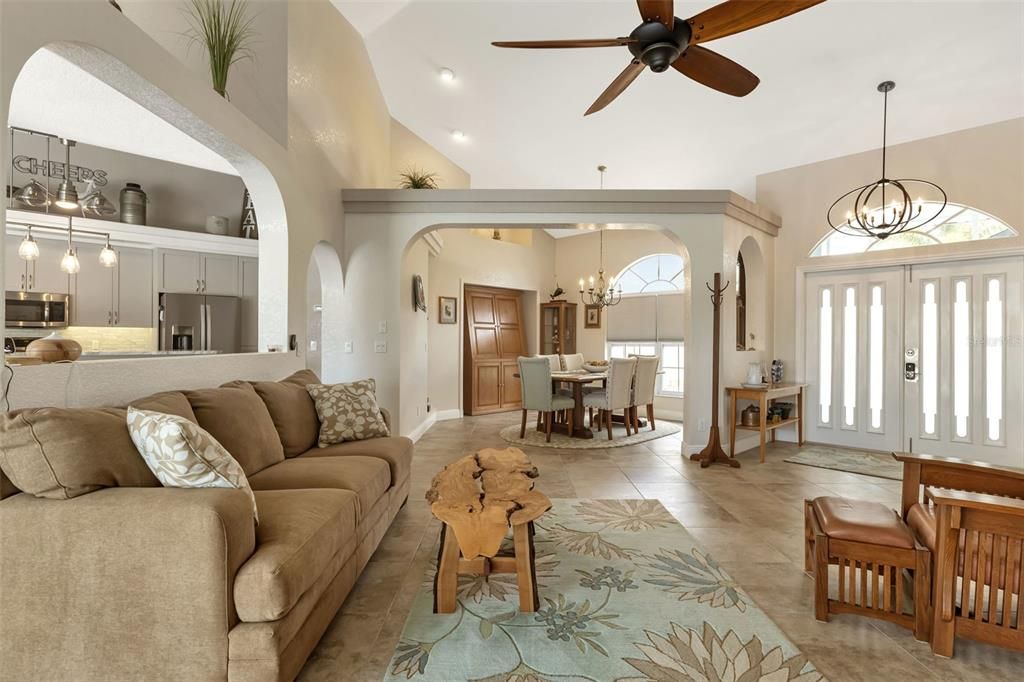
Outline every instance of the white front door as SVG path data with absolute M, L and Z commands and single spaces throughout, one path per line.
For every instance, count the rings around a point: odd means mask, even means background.
M 1010 257 L 883 268 L 811 273 L 805 277 L 806 380 L 809 385 L 805 415 L 808 441 L 881 451 L 902 450 L 1024 467 L 1024 257 Z
M 807 402 L 805 408 L 805 434 L 808 441 L 885 451 L 901 449 L 902 353 L 902 267 L 809 274 L 806 281 L 807 356 L 806 360 Z
M 917 357 L 917 379 L 905 381 L 905 450 L 1024 467 L 1024 329 L 1022 325 L 1022 282 L 1024 278 L 1024 259 L 1018 257 L 964 261 L 908 267 L 906 278 L 907 309 L 905 343 L 910 358 Z

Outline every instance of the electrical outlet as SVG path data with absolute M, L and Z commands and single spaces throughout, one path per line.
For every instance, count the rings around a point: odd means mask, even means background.
M 344 350 L 345 353 L 349 353 L 349 354 L 353 353 L 353 342 L 351 341 L 345 341 L 343 346 Z
M 387 320 L 379 321 L 378 328 L 378 333 L 383 334 L 387 333 Z
M 387 353 L 387 343 L 383 341 L 376 341 L 374 345 L 374 349 L 375 353 Z

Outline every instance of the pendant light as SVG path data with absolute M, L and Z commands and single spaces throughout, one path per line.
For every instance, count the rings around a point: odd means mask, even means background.
M 110 241 L 108 236 L 105 245 L 99 255 L 99 259 L 102 266 L 108 268 L 112 268 L 116 266 L 118 262 L 117 252 L 111 248 Z
M 19 245 L 18 252 L 19 258 L 26 261 L 34 261 L 39 258 L 40 252 L 38 244 L 32 236 L 31 227 L 29 227 L 26 236 Z
M 65 147 L 66 155 L 66 159 L 64 167 L 64 178 L 57 190 L 55 203 L 57 207 L 69 210 L 79 208 L 79 199 L 77 191 L 74 184 L 70 179 L 70 150 L 72 146 L 75 146 L 75 142 L 64 138 L 59 138 L 60 143 Z
M 15 170 L 14 161 L 15 156 L 14 152 L 15 130 L 12 126 L 10 130 L 11 144 L 11 169 L 9 181 L 11 188 L 10 200 L 11 199 L 10 207 L 13 208 L 13 202 L 37 209 L 48 206 L 52 198 L 47 188 L 38 181 L 32 178 L 16 191 L 13 190 L 14 174 Z
M 70 275 L 77 274 L 80 270 L 80 263 L 77 255 L 77 251 L 73 245 L 72 221 L 69 215 L 67 228 L 68 234 L 68 249 L 62 258 L 60 266 L 62 271 Z
M 597 306 L 601 308 L 611 307 L 621 302 L 621 283 L 617 291 L 615 288 L 616 278 L 612 277 L 606 283 L 603 267 L 603 228 L 599 234 L 600 242 L 600 254 L 598 275 L 596 281 L 594 276 L 589 276 L 589 287 L 585 289 L 585 283 L 583 277 L 579 281 L 579 291 L 580 299 L 584 304 Z
M 877 86 L 877 90 L 883 94 L 883 135 L 880 179 L 866 185 L 852 189 L 838 198 L 828 210 L 827 219 L 831 228 L 842 235 L 863 236 L 883 240 L 893 235 L 919 228 L 936 219 L 946 206 L 947 196 L 944 190 L 934 182 L 920 179 L 891 179 L 887 177 L 887 105 L 888 95 L 895 87 L 894 81 L 884 81 Z M 941 201 L 928 202 L 926 211 L 924 199 L 920 195 L 937 195 L 941 195 Z M 919 194 L 916 203 L 912 198 L 912 193 Z

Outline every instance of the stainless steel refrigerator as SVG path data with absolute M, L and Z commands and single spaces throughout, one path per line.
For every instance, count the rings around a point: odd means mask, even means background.
M 160 295 L 159 329 L 159 350 L 196 351 L 214 351 L 226 353 L 236 353 L 241 351 L 241 331 L 240 298 L 228 296 L 210 296 L 194 294 L 171 294 L 165 293 Z

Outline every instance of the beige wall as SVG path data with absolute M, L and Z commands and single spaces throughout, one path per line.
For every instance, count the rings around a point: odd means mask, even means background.
M 428 365 L 430 361 L 428 337 L 430 326 L 436 323 L 436 306 L 432 306 L 433 294 L 428 270 L 429 248 L 422 238 L 411 245 L 403 259 L 400 276 L 406 295 L 399 308 L 400 320 L 400 334 L 390 336 L 398 347 L 394 350 L 402 360 L 399 379 L 404 393 L 409 399 L 402 399 L 400 406 L 399 423 L 404 435 L 410 433 L 410 427 L 418 426 L 428 417 L 427 408 L 429 389 Z M 416 310 L 413 304 L 412 283 L 414 275 L 419 275 L 423 281 L 428 311 Z M 443 353 L 448 349 L 442 348 L 439 352 Z M 367 324 L 376 324 L 372 320 Z
M 827 232 L 826 212 L 835 197 L 855 186 L 867 183 L 879 175 L 880 152 L 873 151 L 761 175 L 757 180 L 757 204 L 782 216 L 782 228 L 775 248 L 776 254 L 773 297 L 775 304 L 773 335 L 774 356 L 784 360 L 789 378 L 803 378 L 800 369 L 802 359 L 797 358 L 797 337 L 804 332 L 797 329 L 797 268 L 803 266 L 826 267 L 828 263 L 880 263 L 883 256 L 808 258 L 809 252 Z M 889 147 L 888 165 L 895 176 L 929 179 L 943 186 L 951 202 L 972 206 L 996 216 L 1024 234 L 1024 119 L 1020 118 Z M 1024 246 L 1024 236 L 1012 239 L 887 252 L 884 257 L 900 262 L 923 254 L 951 254 L 956 257 L 991 249 L 1019 248 Z
M 470 176 L 466 171 L 442 155 L 434 148 L 395 119 L 392 118 L 390 130 L 391 146 L 391 171 L 390 184 L 386 183 L 385 186 L 397 186 L 399 182 L 399 174 L 411 168 L 436 173 L 439 188 L 466 189 L 470 187 Z
M 523 312 L 527 348 L 532 355 L 537 349 L 538 300 L 547 300 L 546 294 L 553 286 L 557 241 L 541 230 L 532 231 L 531 244 L 527 246 L 509 241 L 497 241 L 465 229 L 445 229 L 439 231 L 443 246 L 438 256 L 430 258 L 428 296 L 429 333 L 428 338 L 429 353 L 428 372 L 429 395 L 433 410 L 441 414 L 462 409 L 461 396 L 462 375 L 460 351 L 464 318 L 463 286 L 468 285 L 492 286 L 524 291 Z M 458 325 L 444 325 L 437 323 L 438 296 L 453 296 L 459 299 Z M 406 385 L 403 381 L 403 406 Z M 523 230 L 506 230 L 511 233 Z

